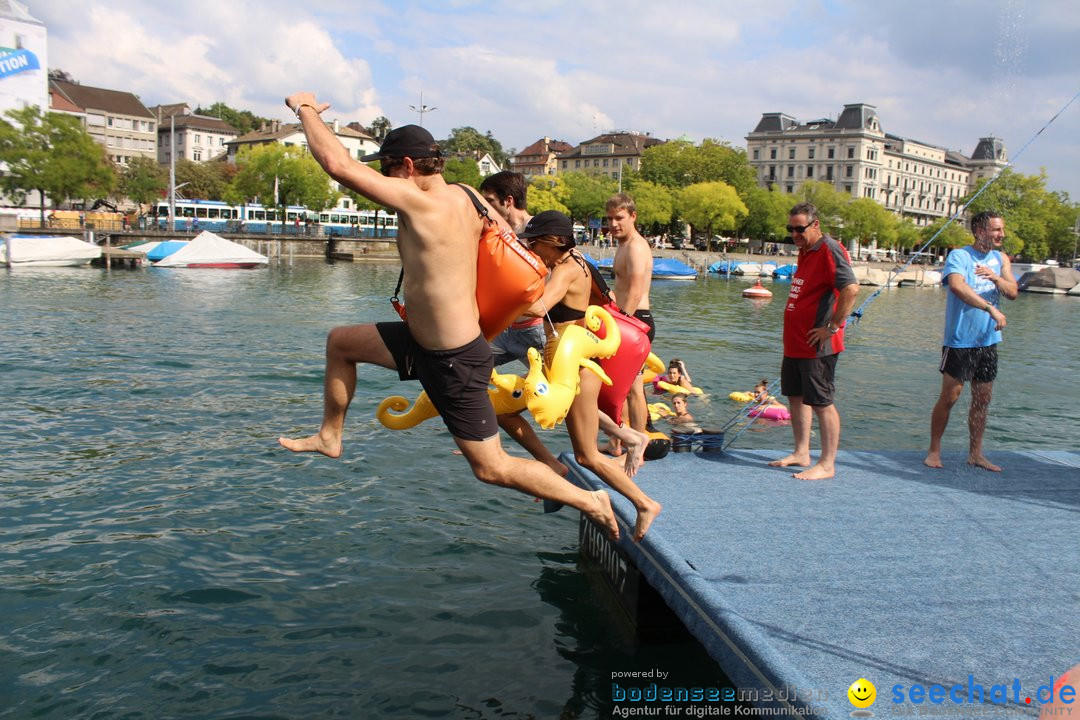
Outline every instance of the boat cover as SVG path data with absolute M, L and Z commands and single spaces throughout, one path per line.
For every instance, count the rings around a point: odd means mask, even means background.
M 657 279 L 670 278 L 688 278 L 697 276 L 697 271 L 693 268 L 679 260 L 672 258 L 654 258 L 652 276 Z
M 228 240 L 208 231 L 203 231 L 186 245 L 159 261 L 153 264 L 157 267 L 182 267 L 204 265 L 228 265 L 233 264 L 256 265 L 268 265 L 268 257 L 242 245 Z
M 1040 270 L 1024 273 L 1018 282 L 1019 291 L 1047 291 L 1065 293 L 1080 285 L 1080 271 L 1069 268 L 1053 267 L 1047 267 Z
M 3 255 L 0 261 L 10 266 L 31 265 L 80 265 L 100 257 L 101 247 L 70 236 L 42 236 L 8 235 L 1 244 Z
M 188 244 L 189 241 L 165 241 L 159 243 L 153 248 L 146 253 L 147 260 L 153 263 L 160 261 L 172 254 L 178 251 Z

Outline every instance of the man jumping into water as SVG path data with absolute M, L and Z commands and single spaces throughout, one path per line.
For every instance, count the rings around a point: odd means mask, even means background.
M 336 327 L 327 336 L 323 419 L 318 433 L 302 439 L 279 438 L 280 445 L 295 452 L 318 452 L 333 458 L 341 456 L 344 419 L 356 387 L 358 362 L 396 369 L 402 379 L 419 379 L 438 410 L 477 479 L 575 507 L 615 538 L 620 534 L 607 492 L 588 492 L 573 485 L 541 463 L 508 455 L 500 444 L 495 414 L 486 390 L 493 364 L 490 346 L 481 333 L 475 296 L 478 241 L 486 226 L 463 189 L 448 185 L 441 175 L 444 160 L 430 132 L 411 124 L 388 133 L 378 154 L 382 174 L 354 159 L 319 115 L 329 107 L 308 91 L 289 96 L 285 102 L 301 121 L 312 155 L 332 178 L 374 202 L 397 211 L 399 219 L 398 248 L 404 272 L 404 291 L 408 304 L 408 321 Z M 502 219 L 489 207 L 490 216 L 503 224 Z

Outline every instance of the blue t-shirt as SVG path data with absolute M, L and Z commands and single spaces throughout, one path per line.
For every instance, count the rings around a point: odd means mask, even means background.
M 987 347 L 1001 342 L 1002 336 L 992 316 L 980 307 L 974 307 L 966 303 L 949 290 L 947 295 L 943 344 L 948 347 L 961 348 Z M 990 279 L 975 275 L 976 265 L 985 265 L 999 275 L 1002 270 L 1002 261 L 1000 253 L 994 249 L 983 254 L 970 245 L 950 251 L 943 270 L 942 284 L 948 287 L 948 275 L 958 273 L 971 288 L 985 301 L 995 306 L 999 305 L 1000 297 L 996 286 Z

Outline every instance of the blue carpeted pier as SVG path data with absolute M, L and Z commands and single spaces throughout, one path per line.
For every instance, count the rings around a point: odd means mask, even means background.
M 846 717 L 854 710 L 846 691 L 856 679 L 866 678 L 877 687 L 876 716 L 973 714 L 975 707 L 951 702 L 914 704 L 907 696 L 912 685 L 964 686 L 956 695 L 968 698 L 968 685 L 982 685 L 988 705 L 993 685 L 1007 685 L 1007 706 L 986 709 L 1013 716 L 1038 713 L 1036 693 L 1080 659 L 1080 453 L 1061 451 L 991 452 L 990 458 L 1005 468 L 1000 474 L 967 467 L 962 453 L 946 454 L 944 470 L 925 469 L 919 452 L 840 452 L 836 479 L 812 482 L 794 480 L 789 470 L 765 466 L 782 452 L 745 450 L 719 454 L 675 454 L 645 465 L 636 480 L 665 509 L 641 544 L 629 542 L 635 511 L 625 499 L 611 492 L 623 535 L 619 546 L 741 690 L 760 693 L 758 704 L 806 714 Z M 598 479 L 564 454 L 574 481 L 588 488 L 603 487 Z M 892 702 L 895 685 L 903 686 L 903 703 Z M 1019 703 L 1014 702 L 1014 680 L 1020 683 Z

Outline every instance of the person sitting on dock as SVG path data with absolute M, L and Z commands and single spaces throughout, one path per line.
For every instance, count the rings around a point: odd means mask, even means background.
M 400 219 L 397 246 L 402 260 L 404 289 L 408 304 L 408 322 L 389 322 L 333 328 L 327 339 L 323 419 L 318 433 L 300 439 L 279 438 L 280 445 L 294 452 L 318 452 L 333 458 L 341 457 L 344 420 L 356 388 L 358 362 L 397 370 L 402 380 L 419 378 L 477 479 L 576 508 L 616 539 L 620 532 L 607 492 L 589 492 L 568 482 L 543 463 L 507 455 L 500 442 L 495 413 L 487 389 L 493 366 L 490 346 L 481 331 L 476 297 L 478 244 L 491 223 L 508 229 L 501 217 L 479 198 L 471 199 L 463 188 L 449 186 L 441 175 L 445 160 L 429 131 L 411 124 L 394 129 L 386 136 L 377 155 L 382 169 L 377 172 L 352 156 L 320 116 L 329 106 L 307 91 L 288 96 L 286 104 L 301 121 L 311 154 L 334 180 L 383 206 L 396 210 Z M 478 214 L 474 202 L 489 210 Z

